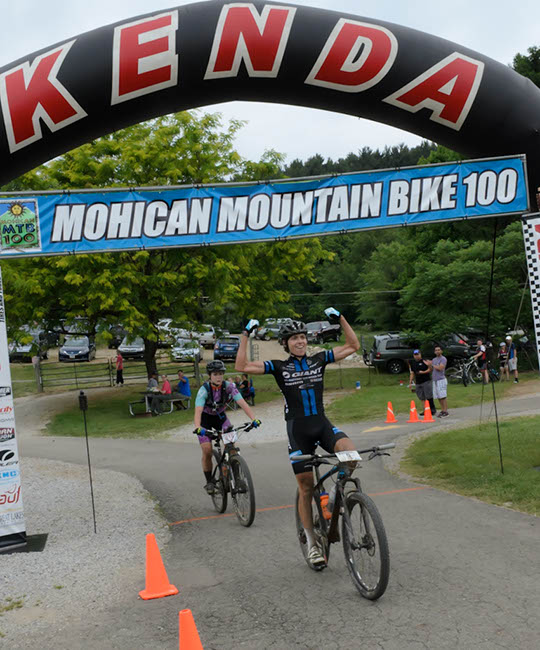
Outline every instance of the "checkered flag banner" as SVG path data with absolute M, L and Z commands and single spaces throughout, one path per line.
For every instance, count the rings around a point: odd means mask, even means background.
M 536 341 L 537 352 L 540 366 L 540 213 L 525 217 L 522 224 L 526 257 L 527 258 L 529 281 Z

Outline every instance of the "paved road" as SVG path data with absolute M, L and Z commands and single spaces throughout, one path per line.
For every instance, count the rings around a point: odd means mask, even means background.
M 247 443 L 241 447 L 256 480 L 258 514 L 251 529 L 242 528 L 233 516 L 214 518 L 210 499 L 203 493 L 198 445 L 186 441 L 91 440 L 93 465 L 134 474 L 158 498 L 174 535 L 163 556 L 170 580 L 181 590 L 179 596 L 144 602 L 136 598 L 142 583 L 134 584 L 131 593 L 118 593 L 118 605 L 110 611 L 83 612 L 80 619 L 62 621 L 50 636 L 43 632 L 36 641 L 41 648 L 109 650 L 114 649 L 178 648 L 177 611 L 184 608 L 192 609 L 205 650 L 262 649 L 268 650 L 365 648 L 397 650 L 474 648 L 480 650 L 498 648 L 536 649 L 540 635 L 538 603 L 539 529 L 537 518 L 415 484 L 388 472 L 377 458 L 361 470 L 365 490 L 373 495 L 385 522 L 390 542 L 392 564 L 390 584 L 384 597 L 375 604 L 361 599 L 350 582 L 339 545 L 332 548 L 330 567 L 322 573 L 313 573 L 302 560 L 294 532 L 293 496 L 296 484 L 288 466 L 285 442 Z M 455 426 L 456 422 L 478 417 L 478 408 L 456 410 L 451 422 L 387 427 L 376 421 L 346 428 L 359 446 L 395 440 L 400 444 L 414 430 Z M 21 436 L 21 455 L 86 463 L 82 440 Z M 502 415 L 540 412 L 538 397 L 527 396 L 499 404 Z

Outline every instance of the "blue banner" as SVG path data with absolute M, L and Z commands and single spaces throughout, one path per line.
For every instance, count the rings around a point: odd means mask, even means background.
M 242 243 L 324 235 L 353 231 L 525 213 L 529 210 L 524 156 L 511 157 L 392 170 L 364 172 L 302 181 L 289 180 L 265 184 L 210 186 L 169 189 L 64 193 L 6 198 L 0 200 L 0 256 L 29 256 Z

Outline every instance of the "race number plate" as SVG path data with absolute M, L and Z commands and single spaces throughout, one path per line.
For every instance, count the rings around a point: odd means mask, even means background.
M 345 451 L 335 452 L 336 456 L 340 462 L 362 460 L 360 454 L 355 450 L 350 451 Z
M 224 443 L 233 443 L 237 441 L 238 439 L 237 433 L 234 431 L 230 431 L 232 432 L 228 432 L 222 433 L 222 439 Z

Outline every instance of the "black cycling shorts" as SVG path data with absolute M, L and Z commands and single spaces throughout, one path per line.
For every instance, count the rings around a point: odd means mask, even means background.
M 286 421 L 289 444 L 289 455 L 294 473 L 298 474 L 311 470 L 305 467 L 307 461 L 299 461 L 295 460 L 295 456 L 306 454 L 313 454 L 318 446 L 322 447 L 327 453 L 333 453 L 336 442 L 343 438 L 349 438 L 346 434 L 338 428 L 333 426 L 331 422 L 324 416 L 310 416 L 306 417 L 300 417 Z

